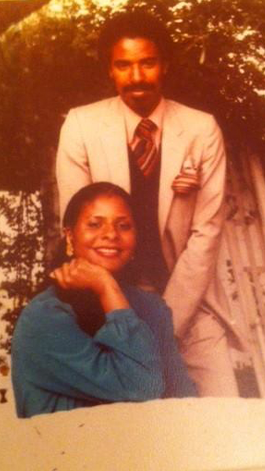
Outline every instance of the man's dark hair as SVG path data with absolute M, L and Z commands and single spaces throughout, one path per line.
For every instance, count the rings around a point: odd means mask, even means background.
M 128 11 L 116 14 L 105 22 L 101 31 L 98 42 L 98 53 L 99 59 L 105 66 L 109 66 L 111 51 L 114 45 L 122 38 L 133 38 L 140 37 L 148 39 L 154 43 L 157 47 L 162 60 L 169 61 L 172 55 L 173 41 L 167 29 L 162 22 L 158 18 L 151 14 L 147 13 L 142 10 L 136 10 L 132 11 Z

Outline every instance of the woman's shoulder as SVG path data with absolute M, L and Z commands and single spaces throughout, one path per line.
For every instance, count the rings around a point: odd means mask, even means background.
M 170 310 L 166 304 L 163 298 L 157 293 L 149 291 L 146 291 L 136 286 L 130 285 L 124 285 L 123 290 L 131 305 L 135 308 L 135 305 L 150 310 L 167 315 L 170 314 Z
M 38 294 L 25 306 L 20 315 L 17 324 L 20 325 L 26 322 L 30 321 L 31 324 L 39 321 L 39 319 L 48 321 L 50 317 L 55 317 L 57 312 L 61 316 L 63 312 L 67 313 L 68 315 L 72 313 L 71 307 L 67 304 L 62 302 L 57 295 L 55 287 L 51 286 L 46 289 Z
M 53 306 L 59 305 L 63 304 L 61 300 L 59 298 L 56 292 L 56 290 L 54 286 L 49 286 L 48 288 L 34 296 L 30 302 L 28 304 L 24 310 L 28 308 L 30 311 L 33 307 L 33 309 L 37 306 L 41 307 L 42 306 L 47 307 L 48 305 Z

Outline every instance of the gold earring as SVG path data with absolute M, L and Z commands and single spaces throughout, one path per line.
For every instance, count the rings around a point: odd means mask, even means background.
M 68 257 L 72 257 L 74 253 L 73 251 L 73 247 L 71 241 L 67 239 L 66 246 L 66 254 Z

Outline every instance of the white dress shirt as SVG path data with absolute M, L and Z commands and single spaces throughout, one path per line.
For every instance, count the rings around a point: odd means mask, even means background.
M 124 115 L 125 123 L 127 138 L 127 142 L 130 147 L 134 141 L 136 128 L 140 122 L 143 118 L 132 110 L 121 100 Z M 158 150 L 161 142 L 162 134 L 163 119 L 165 107 L 165 99 L 162 97 L 159 103 L 153 112 L 149 116 L 145 117 L 149 119 L 155 124 L 156 124 L 157 128 L 154 132 L 154 136 L 153 137 Z

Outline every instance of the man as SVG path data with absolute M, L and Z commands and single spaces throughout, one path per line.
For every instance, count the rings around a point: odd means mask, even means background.
M 99 40 L 99 58 L 107 63 L 109 74 L 114 83 L 119 96 L 71 110 L 62 128 L 57 159 L 57 176 L 60 196 L 61 214 L 73 193 L 90 182 L 99 181 L 110 181 L 131 192 L 140 229 L 139 241 L 142 281 L 143 286 L 161 291 L 168 305 L 172 308 L 175 331 L 190 374 L 196 383 L 201 396 L 237 396 L 238 391 L 229 354 L 228 342 L 232 342 L 234 347 L 240 348 L 240 343 L 227 316 L 226 301 L 215 277 L 215 267 L 223 219 L 223 206 L 225 179 L 225 153 L 221 132 L 213 117 L 164 98 L 162 94 L 162 86 L 168 66 L 172 44 L 167 31 L 158 20 L 144 13 L 137 11 L 133 13 L 122 13 L 107 21 Z

